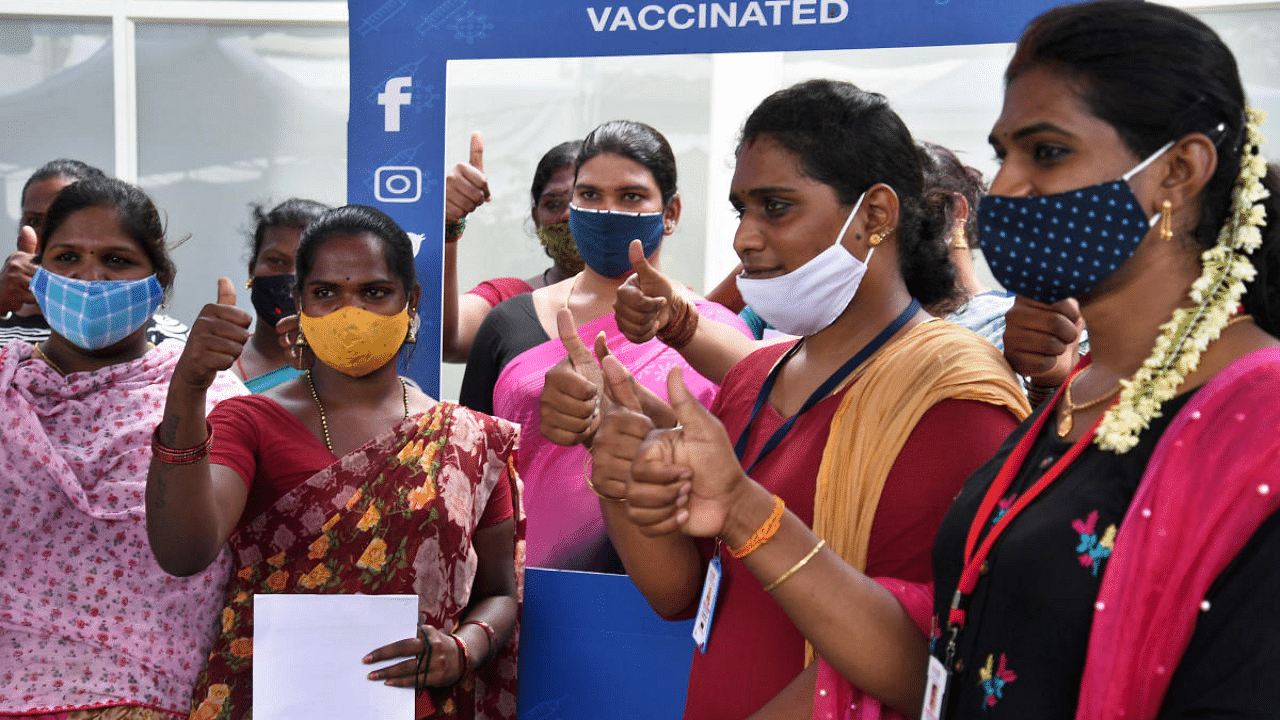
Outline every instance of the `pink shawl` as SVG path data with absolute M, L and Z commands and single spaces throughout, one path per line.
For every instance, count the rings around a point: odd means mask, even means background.
M 1199 390 L 1175 417 L 1158 442 L 1118 534 L 1098 596 L 1076 717 L 1080 720 L 1150 720 L 1158 716 L 1170 679 L 1190 640 L 1204 594 L 1259 527 L 1280 505 L 1280 358 L 1280 348 L 1253 352 L 1230 365 Z M 881 717 L 880 703 L 858 691 L 823 660 L 818 673 L 813 720 L 870 720 Z M 880 580 L 903 604 L 926 636 L 929 631 L 933 587 Z M 898 717 L 885 709 L 884 717 Z
M 607 542 L 598 500 L 585 483 L 583 474 L 591 455 L 582 446 L 562 447 L 545 440 L 540 432 L 539 399 L 547 371 L 567 355 L 560 340 L 556 337 L 517 356 L 502 371 L 494 387 L 494 415 L 521 424 L 521 445 L 518 457 L 518 471 L 524 483 L 524 500 L 527 519 L 527 566 L 592 571 L 602 570 Z M 577 329 L 585 344 L 592 348 L 597 334 L 605 331 L 609 350 L 629 369 L 639 383 L 666 399 L 666 377 L 671 367 L 683 367 L 686 385 L 703 404 L 710 406 L 718 386 L 694 372 L 678 353 L 656 339 L 637 345 L 627 340 L 618 329 L 611 313 Z M 698 311 L 708 319 L 728 323 L 749 334 L 741 320 L 718 304 L 699 300 Z
M 1200 390 L 1175 417 L 1159 441 L 1121 527 L 1098 596 L 1076 717 L 1082 720 L 1146 720 L 1157 716 L 1171 677 L 1189 643 L 1205 593 L 1259 527 L 1280 505 L 1280 347 L 1256 351 L 1231 364 Z
M 229 565 L 225 554 L 203 572 L 188 578 L 170 577 L 155 562 L 146 538 L 144 492 L 150 457 L 150 437 L 162 414 L 168 382 L 182 345 L 166 341 L 136 361 L 63 378 L 42 361 L 31 359 L 31 345 L 14 341 L 0 351 L 0 387 L 4 387 L 0 448 L 0 653 L 0 713 L 48 712 L 128 704 L 145 706 L 183 717 L 188 712 L 191 689 L 211 645 Z M 246 390 L 232 375 L 222 373 L 209 392 L 208 405 Z

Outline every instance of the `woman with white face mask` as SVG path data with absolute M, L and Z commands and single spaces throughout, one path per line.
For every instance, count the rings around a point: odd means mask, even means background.
M 1028 410 L 1020 389 L 995 347 L 970 332 L 934 318 L 920 308 L 956 296 L 955 272 L 937 238 L 945 220 L 941 204 L 924 197 L 921 160 L 910 134 L 883 97 L 841 82 L 814 80 L 777 92 L 762 102 L 745 122 L 729 197 L 741 220 L 733 243 L 744 267 L 738 281 L 744 300 L 774 327 L 802 339 L 757 350 L 727 373 L 711 411 L 725 426 L 741 467 L 772 493 L 770 517 L 753 536 L 728 544 L 682 534 L 670 506 L 679 480 L 670 485 L 640 485 L 629 476 L 633 459 L 650 429 L 675 425 L 671 409 L 641 394 L 616 362 L 603 360 L 609 398 L 593 442 L 593 481 L 601 496 L 607 527 L 630 575 L 659 614 L 686 618 L 699 610 L 704 577 L 721 576 L 715 610 L 704 645 L 705 653 L 694 653 L 685 718 L 801 717 L 811 707 L 816 669 L 802 633 L 769 594 L 783 587 L 785 565 L 758 582 L 746 562 L 762 546 L 769 546 L 785 508 L 812 525 L 830 548 L 870 574 L 928 582 L 930 540 L 963 478 L 991 453 Z M 544 405 L 571 412 L 571 402 L 544 394 Z M 579 406 L 583 418 L 598 410 Z

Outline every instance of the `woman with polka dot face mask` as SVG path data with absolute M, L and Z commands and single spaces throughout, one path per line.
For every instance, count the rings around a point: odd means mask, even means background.
M 1273 488 L 1280 473 L 1280 258 L 1280 180 L 1258 152 L 1260 118 L 1247 107 L 1235 60 L 1214 31 L 1183 11 L 1155 4 L 1106 0 L 1059 7 L 1032 21 L 1007 68 L 1004 107 L 989 137 L 1002 164 L 989 193 L 1013 208 L 1115 181 L 1155 156 L 1126 183 L 1139 212 L 1136 245 L 1114 270 L 1059 297 L 1073 298 L 1089 329 L 1092 349 L 1059 390 L 968 480 L 943 520 L 933 548 L 933 586 L 868 578 L 833 556 L 798 517 L 785 513 L 771 526 L 769 492 L 734 466 L 731 443 L 705 413 L 685 401 L 677 404 L 681 429 L 653 435 L 632 466 L 633 484 L 669 489 L 666 523 L 688 534 L 719 537 L 730 548 L 762 533 L 770 536 L 745 562 L 821 655 L 813 701 L 815 718 L 864 718 L 885 704 L 909 717 L 986 720 L 1098 718 L 1275 717 L 1274 687 L 1280 686 L 1280 619 L 1274 611 L 1280 588 L 1280 503 Z M 981 242 L 992 264 L 1011 266 L 1034 247 L 995 246 L 985 230 Z M 1069 277 L 1094 268 L 1081 251 L 1063 262 Z M 1101 228 L 1091 223 L 1090 246 L 1110 245 Z

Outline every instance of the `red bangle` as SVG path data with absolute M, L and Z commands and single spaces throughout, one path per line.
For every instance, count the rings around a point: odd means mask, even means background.
M 152 436 L 152 450 L 154 458 L 166 464 L 179 465 L 187 465 L 197 463 L 207 457 L 214 433 L 212 426 L 206 421 L 207 437 L 203 443 L 194 447 L 186 449 L 174 449 L 163 445 L 159 437 L 160 426 L 158 424 Z
M 672 297 L 671 315 L 666 325 L 657 332 L 657 337 L 661 342 L 678 351 L 691 341 L 697 329 L 700 316 L 693 304 L 688 302 L 678 294 Z
M 487 637 L 489 645 L 488 651 L 481 662 L 481 664 L 485 663 L 492 659 L 496 654 L 498 650 L 495 639 L 496 635 L 495 631 L 488 623 L 478 620 L 468 620 L 461 625 L 475 625 L 484 631 Z
M 462 671 L 460 678 L 471 670 L 469 655 L 469 651 L 465 643 L 462 638 L 455 634 L 451 635 L 457 645 L 462 657 Z

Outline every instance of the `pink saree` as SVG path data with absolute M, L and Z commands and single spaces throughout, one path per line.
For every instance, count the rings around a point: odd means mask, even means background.
M 511 482 L 517 524 L 516 577 L 523 577 L 519 480 L 511 471 L 518 435 L 510 424 L 442 401 L 422 415 L 408 419 L 313 476 L 231 537 L 234 567 L 218 638 L 192 700 L 192 720 L 251 718 L 252 608 L 255 593 L 378 594 L 416 594 L 419 599 L 419 622 L 451 631 L 465 613 L 478 562 L 471 540 L 497 482 Z M 516 639 L 515 635 L 493 659 L 455 685 L 419 695 L 416 716 L 513 720 L 516 713 Z M 405 637 L 413 636 L 414 628 L 406 628 Z
M 527 534 L 528 566 L 587 571 L 606 570 L 609 548 L 597 498 L 584 482 L 584 471 L 588 469 L 590 453 L 581 446 L 563 447 L 545 440 L 540 432 L 539 400 L 547 371 L 567 355 L 560 340 L 556 337 L 517 356 L 503 369 L 495 385 L 493 399 L 494 414 L 520 424 L 522 432 L 519 472 L 525 484 L 524 505 L 529 520 Z M 586 346 L 593 347 L 596 335 L 604 331 L 610 351 L 627 367 L 639 383 L 666 399 L 666 377 L 671 367 L 683 367 L 686 384 L 704 405 L 710 406 L 718 387 L 692 370 L 679 353 L 655 339 L 637 346 L 622 336 L 611 313 L 577 329 Z M 718 304 L 699 300 L 696 308 L 706 318 L 738 326 L 745 335 L 749 333 L 740 319 Z
M 225 553 L 204 571 L 187 579 L 170 576 L 157 565 L 146 538 L 144 491 L 151 457 L 150 437 L 163 412 L 170 376 L 183 345 L 166 341 L 135 361 L 63 377 L 32 355 L 31 345 L 16 341 L 0 350 L 0 386 L 5 396 L 0 415 L 0 658 L 0 717 L 126 706 L 144 707 L 179 716 L 186 714 L 192 687 L 214 638 L 214 621 L 221 603 L 230 563 Z M 246 391 L 232 375 L 221 373 L 209 391 L 208 405 Z

